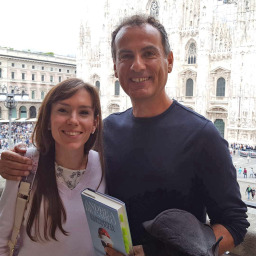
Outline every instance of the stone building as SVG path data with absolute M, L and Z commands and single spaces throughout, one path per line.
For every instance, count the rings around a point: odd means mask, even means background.
M 4 104 L 7 94 L 13 94 L 16 102 L 16 107 L 11 110 L 12 120 L 19 121 L 33 121 L 36 119 L 39 108 L 43 99 L 48 91 L 59 82 L 72 77 L 76 77 L 76 58 L 60 56 L 56 56 L 52 53 L 47 54 L 13 50 L 14 49 L 2 48 L 0 46 L 0 122 L 8 122 L 8 110 Z
M 252 145 L 256 145 L 256 74 L 254 64 L 256 57 L 256 0 L 143 0 L 139 1 L 131 0 L 122 0 L 118 1 L 108 0 L 101 1 L 95 5 L 96 0 L 93 5 L 97 8 L 95 13 L 92 6 L 88 6 L 80 30 L 80 43 L 77 54 L 77 76 L 89 81 L 99 88 L 102 101 L 103 115 L 106 116 L 113 112 L 122 111 L 131 106 L 130 101 L 121 88 L 119 82 L 114 76 L 110 47 L 111 33 L 122 18 L 128 15 L 139 13 L 151 14 L 157 18 L 166 28 L 174 55 L 174 68 L 168 79 L 166 90 L 169 96 L 181 102 L 186 106 L 205 116 L 213 122 L 224 137 L 230 142 L 246 143 Z

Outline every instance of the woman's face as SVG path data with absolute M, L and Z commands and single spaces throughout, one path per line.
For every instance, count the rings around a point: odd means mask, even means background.
M 50 121 L 51 132 L 53 137 L 55 141 L 55 150 L 84 150 L 84 145 L 95 130 L 97 126 L 97 119 L 94 118 L 94 113 L 92 101 L 90 94 L 84 89 L 80 89 L 71 97 L 67 99 L 59 101 L 53 104 L 51 112 Z

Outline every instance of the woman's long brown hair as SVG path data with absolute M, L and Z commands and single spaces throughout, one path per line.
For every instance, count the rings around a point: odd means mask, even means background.
M 85 89 L 90 95 L 92 100 L 95 120 L 98 116 L 98 125 L 93 135 L 92 133 L 84 146 L 84 153 L 87 155 L 92 147 L 99 152 L 100 160 L 102 168 L 102 175 L 98 187 L 99 187 L 104 175 L 103 149 L 102 140 L 102 119 L 100 101 L 97 91 L 94 87 L 77 78 L 73 78 L 64 81 L 58 84 L 50 90 L 43 101 L 39 112 L 38 119 L 32 137 L 33 144 L 36 146 L 40 153 L 40 155 L 37 172 L 35 180 L 35 188 L 29 216 L 26 229 L 28 235 L 32 241 L 44 240 L 48 241 L 52 239 L 56 240 L 56 234 L 57 227 L 64 235 L 68 235 L 67 231 L 63 229 L 62 225 L 66 220 L 66 212 L 58 192 L 54 163 L 55 161 L 55 142 L 49 129 L 51 110 L 53 103 L 70 98 L 80 89 Z M 40 209 L 42 206 L 43 202 L 44 217 L 44 225 L 43 236 L 39 229 L 40 219 Z M 34 225 L 34 231 L 32 235 L 32 228 Z

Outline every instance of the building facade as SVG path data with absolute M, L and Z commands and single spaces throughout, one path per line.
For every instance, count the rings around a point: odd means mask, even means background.
M 121 88 L 119 82 L 114 76 L 110 47 L 111 33 L 122 18 L 128 15 L 139 13 L 153 14 L 164 25 L 167 31 L 174 56 L 174 70 L 169 76 L 166 88 L 168 95 L 211 120 L 219 130 L 223 137 L 231 143 L 235 142 L 252 145 L 256 145 L 256 75 L 254 64 L 256 57 L 256 0 L 160 0 L 144 0 L 140 1 L 128 0 L 112 1 L 106 0 L 97 5 L 97 17 L 102 17 L 101 25 L 97 25 L 96 20 L 89 17 L 93 10 L 89 6 L 84 16 L 89 18 L 83 21 L 80 30 L 80 43 L 77 54 L 77 76 L 92 83 L 99 88 L 102 101 L 103 115 L 106 116 L 113 112 L 122 111 L 131 106 L 130 101 Z
M 5 106 L 5 102 L 7 94 L 12 94 L 16 102 L 16 106 L 11 111 L 12 120 L 19 121 L 29 120 L 35 121 L 42 101 L 48 91 L 56 84 L 68 78 L 76 77 L 76 62 L 75 58 L 60 56 L 55 56 L 51 53 L 47 54 L 21 51 L 0 47 L 0 122 L 8 122 L 8 110 Z

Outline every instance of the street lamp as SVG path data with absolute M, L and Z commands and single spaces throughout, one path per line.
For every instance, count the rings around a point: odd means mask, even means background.
M 8 147 L 10 148 L 12 143 L 11 142 L 11 123 L 12 113 L 12 109 L 16 107 L 17 103 L 14 98 L 14 94 L 6 94 L 6 99 L 4 103 L 5 107 L 8 109 L 9 123 L 9 130 Z

